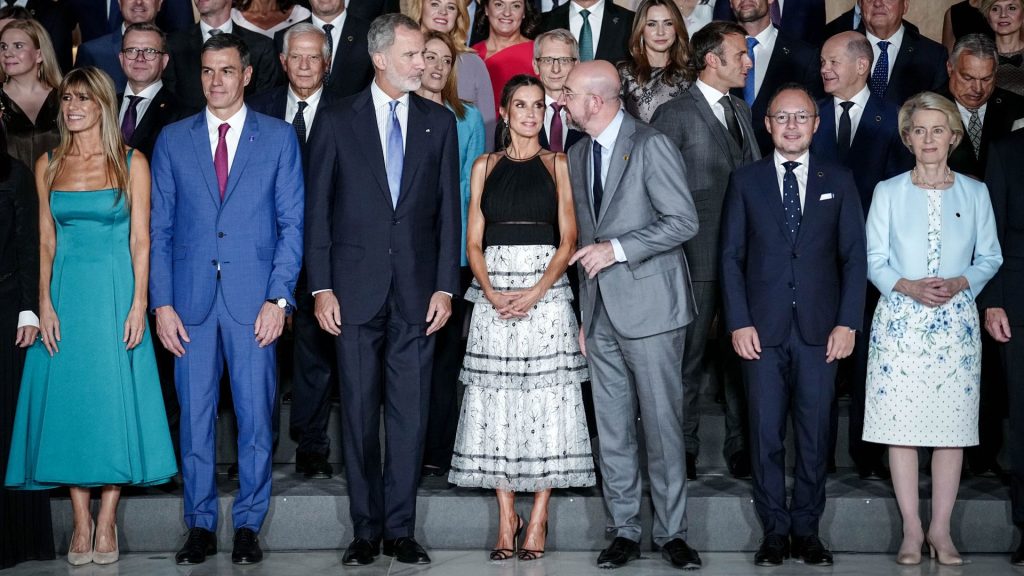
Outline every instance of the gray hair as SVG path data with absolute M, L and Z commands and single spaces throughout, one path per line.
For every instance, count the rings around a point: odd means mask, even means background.
M 296 36 L 304 34 L 312 34 L 318 36 L 322 43 L 321 54 L 324 61 L 329 61 L 331 56 L 325 33 L 322 29 L 309 22 L 301 22 L 287 29 L 283 39 L 283 43 L 282 54 L 287 55 L 289 53 L 291 39 Z
M 412 30 L 419 31 L 421 27 L 412 18 L 400 13 L 390 13 L 378 17 L 372 21 L 367 37 L 368 43 L 368 51 L 370 55 L 384 52 L 394 44 L 396 36 L 396 30 L 400 27 Z
M 870 42 L 865 35 L 857 33 L 856 37 L 852 37 L 845 47 L 846 52 L 855 59 L 864 58 L 868 61 L 869 74 L 874 61 L 874 53 Z
M 993 39 L 983 34 L 976 33 L 963 36 L 957 40 L 951 53 L 949 62 L 955 68 L 959 61 L 959 57 L 963 54 L 971 55 L 981 59 L 996 61 L 998 55 L 996 46 Z
M 542 45 L 544 41 L 557 41 L 570 46 L 571 52 L 573 57 L 579 60 L 579 48 L 576 40 L 569 30 L 562 28 L 558 28 L 542 33 L 534 39 L 533 48 L 534 46 L 533 55 L 534 61 L 542 56 Z

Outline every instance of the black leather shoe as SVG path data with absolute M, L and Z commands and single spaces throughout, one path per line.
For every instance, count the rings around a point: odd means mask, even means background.
M 692 453 L 687 452 L 685 456 L 686 460 L 686 473 L 687 479 L 692 481 L 697 479 L 696 465 L 697 455 Z
M 296 451 L 296 472 L 304 475 L 304 477 L 312 479 L 330 479 L 334 474 L 333 468 L 327 460 L 326 455 L 317 453 L 309 453 Z
M 777 534 L 769 534 L 764 538 L 759 549 L 755 555 L 754 561 L 757 566 L 763 566 L 770 567 L 782 565 L 784 561 L 789 555 L 789 545 L 788 538 Z
M 226 473 L 228 479 L 234 481 L 238 481 L 239 477 L 239 467 L 237 462 L 230 464 Z
M 806 536 L 795 536 L 792 538 L 791 553 L 791 557 L 808 565 L 821 566 L 831 566 L 833 563 L 833 554 L 826 548 L 817 535 L 808 535 Z
M 698 569 L 702 566 L 702 562 L 698 553 L 694 550 L 681 538 L 676 538 L 665 543 L 661 548 L 662 557 L 674 567 L 686 570 L 693 570 Z
M 371 564 L 380 553 L 380 543 L 376 540 L 370 540 L 356 537 L 352 540 L 343 556 L 342 564 L 346 566 L 363 566 Z
M 748 450 L 739 450 L 730 456 L 728 466 L 730 472 L 732 476 L 738 479 L 751 479 L 751 473 L 750 456 Z
M 203 563 L 209 555 L 213 555 L 217 553 L 217 539 L 215 533 L 202 528 L 193 528 L 189 530 L 187 538 L 184 545 L 175 556 L 175 560 L 178 565 L 194 565 Z
M 640 550 L 639 543 L 623 537 L 616 537 L 608 548 L 604 549 L 599 555 L 597 561 L 598 567 L 604 569 L 612 569 L 621 567 L 630 561 L 640 558 Z
M 1024 533 L 1022 533 L 1021 542 L 1018 548 L 1011 556 L 1011 564 L 1019 566 L 1024 566 Z
M 968 464 L 971 474 L 977 477 L 988 478 L 998 478 L 1002 475 L 1002 470 L 998 463 L 991 460 L 970 461 Z
M 383 554 L 387 556 L 392 556 L 399 562 L 409 564 L 429 564 L 431 560 L 424 548 L 416 542 L 415 538 L 409 537 L 405 537 L 392 540 L 383 540 Z
M 232 554 L 232 563 L 241 565 L 245 565 L 258 563 L 262 560 L 263 556 L 256 531 L 246 528 L 241 528 L 235 531 Z
M 428 478 L 443 477 L 447 477 L 448 473 L 448 470 L 442 467 L 437 466 L 433 465 L 423 465 L 421 471 L 422 477 Z
M 890 477 L 890 473 L 883 465 L 879 458 L 868 462 L 861 462 L 857 463 L 858 476 L 863 480 L 880 481 L 887 481 Z

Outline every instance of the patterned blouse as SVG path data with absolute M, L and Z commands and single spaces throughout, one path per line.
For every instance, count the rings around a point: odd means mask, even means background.
M 626 110 L 636 118 L 648 124 L 656 109 L 662 104 L 682 94 L 691 85 L 688 81 L 680 79 L 674 84 L 668 84 L 662 80 L 664 68 L 653 68 L 651 77 L 645 84 L 640 84 L 627 62 L 619 65 L 618 69 L 622 87 L 622 97 Z
M 998 56 L 998 67 L 996 73 L 996 86 L 1015 93 L 1024 96 L 1024 50 L 1011 53 L 1000 53 Z

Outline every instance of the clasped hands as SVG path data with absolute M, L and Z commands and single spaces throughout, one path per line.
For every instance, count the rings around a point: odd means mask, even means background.
M 545 291 L 536 286 L 523 290 L 516 290 L 500 292 L 492 290 L 486 292 L 485 296 L 498 314 L 499 319 L 508 320 L 515 318 L 525 318 L 529 316 L 529 311 L 533 308 L 543 295 Z
M 893 289 L 904 294 L 923 305 L 930 307 L 935 307 L 943 305 L 949 301 L 953 296 L 969 287 L 969 282 L 962 276 L 946 279 L 935 277 L 928 277 L 917 280 L 900 279 Z

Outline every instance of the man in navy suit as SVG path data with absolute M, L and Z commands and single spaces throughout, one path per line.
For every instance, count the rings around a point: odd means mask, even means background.
M 120 0 L 65 0 L 58 2 L 51 0 L 35 0 L 40 3 L 44 2 L 66 4 L 74 16 L 74 20 L 78 23 L 83 43 L 115 31 L 124 24 Z M 195 20 L 191 4 L 184 0 L 171 0 L 164 3 L 155 22 L 168 33 L 176 32 L 194 24 Z
M 904 24 L 903 18 L 909 6 L 909 0 L 858 0 L 862 11 L 865 35 L 872 45 L 874 56 L 874 64 L 868 85 L 873 93 L 901 106 L 909 97 L 922 91 L 935 90 L 945 85 L 948 79 L 946 67 L 947 53 L 945 47 Z
M 451 311 L 451 295 L 459 289 L 459 250 L 461 226 L 457 134 L 454 116 L 448 110 L 415 94 L 425 69 L 423 36 L 416 22 L 402 14 L 388 14 L 373 20 L 367 40 L 376 75 L 367 89 L 319 112 L 318 125 L 311 135 L 306 220 L 307 279 L 320 327 L 335 336 L 341 382 L 342 429 L 345 469 L 354 537 L 342 559 L 345 565 L 369 565 L 382 552 L 404 563 L 428 564 L 431 559 L 415 539 L 416 501 L 428 414 L 435 333 L 446 323 Z M 382 461 L 379 437 L 382 399 L 386 434 L 387 458 Z
M 571 126 L 567 119 L 565 107 L 559 104 L 565 80 L 579 59 L 578 43 L 567 29 L 556 29 L 541 34 L 534 41 L 534 71 L 540 79 L 545 91 L 545 109 L 544 124 L 540 133 L 541 147 L 557 152 L 565 152 L 582 137 L 583 133 Z
M 570 0 L 542 15 L 541 30 L 546 31 L 560 28 L 570 30 L 579 45 L 580 59 L 584 61 L 599 59 L 615 63 L 629 57 L 628 43 L 634 19 L 634 12 L 617 5 L 611 0 Z
M 157 138 L 164 127 L 184 117 L 176 97 L 163 83 L 162 76 L 169 59 L 166 53 L 166 36 L 155 24 L 141 23 L 131 25 L 126 29 L 123 39 L 123 47 L 118 56 L 121 68 L 127 80 L 124 92 L 120 94 L 119 122 L 126 144 L 143 152 L 147 157 L 151 157 Z
M 873 52 L 865 36 L 857 32 L 847 31 L 831 37 L 821 49 L 821 74 L 825 90 L 830 96 L 818 102 L 821 112 L 820 125 L 812 140 L 811 150 L 817 158 L 845 166 L 853 172 L 864 215 L 869 210 L 874 189 L 878 182 L 909 170 L 913 165 L 913 158 L 902 141 L 898 126 L 898 106 L 871 93 L 867 85 L 872 66 Z M 882 480 L 889 477 L 883 463 L 884 446 L 862 441 L 868 342 L 868 329 L 879 294 L 872 284 L 866 283 L 865 329 L 857 332 L 854 353 L 842 368 L 849 376 L 851 400 L 849 419 L 849 452 L 862 479 Z M 837 419 L 834 412 L 830 448 L 834 453 Z
M 825 23 L 826 8 L 824 0 L 774 0 L 771 10 L 771 20 L 774 26 L 787 35 L 814 46 L 820 45 L 824 38 L 823 27 Z M 723 0 L 719 0 L 714 7 L 714 20 L 735 21 L 734 12 L 736 8 Z
M 227 32 L 207 40 L 202 51 L 203 88 L 208 102 L 205 111 L 166 127 L 157 141 L 152 162 L 153 186 L 150 300 L 157 317 L 157 333 L 164 347 L 176 355 L 175 372 L 181 415 L 181 459 L 185 485 L 184 516 L 189 536 L 176 557 L 177 564 L 199 564 L 216 551 L 218 514 L 215 430 L 220 378 L 226 362 L 238 427 L 239 491 L 233 506 L 234 543 L 231 560 L 237 564 L 257 563 L 263 558 L 257 537 L 268 511 L 271 489 L 272 418 L 276 384 L 276 341 L 294 304 L 293 294 L 301 263 L 304 191 L 300 153 L 294 131 L 290 125 L 248 109 L 243 102 L 244 89 L 252 75 L 246 44 Z
M 154 24 L 163 0 L 119 0 L 123 22 L 112 32 L 81 44 L 78 49 L 75 63 L 76 67 L 95 66 L 107 73 L 113 81 L 116 88 L 123 87 L 127 81 L 127 77 L 122 70 L 119 58 L 122 48 L 123 30 L 128 26 L 139 23 Z
M 865 31 L 860 3 L 855 3 L 853 7 L 831 21 L 825 26 L 824 33 L 824 38 L 826 39 L 845 31 L 856 31 L 863 34 Z M 903 25 L 909 30 L 918 33 L 919 31 L 918 27 L 909 21 L 904 20 Z
M 863 319 L 864 285 L 867 280 L 865 230 L 858 192 L 849 170 L 811 155 L 808 151 L 818 122 L 816 102 L 803 87 L 794 84 L 783 86 L 772 100 L 766 122 L 776 147 L 772 155 L 733 172 L 726 196 L 721 231 L 721 269 L 726 326 L 739 357 L 748 394 L 755 507 L 764 529 L 764 540 L 754 559 L 757 565 L 779 566 L 789 554 L 809 565 L 832 565 L 832 555 L 818 537 L 819 522 L 825 506 L 826 463 L 837 360 L 850 356 Z M 794 492 L 787 506 L 784 437 L 790 411 L 797 445 Z

